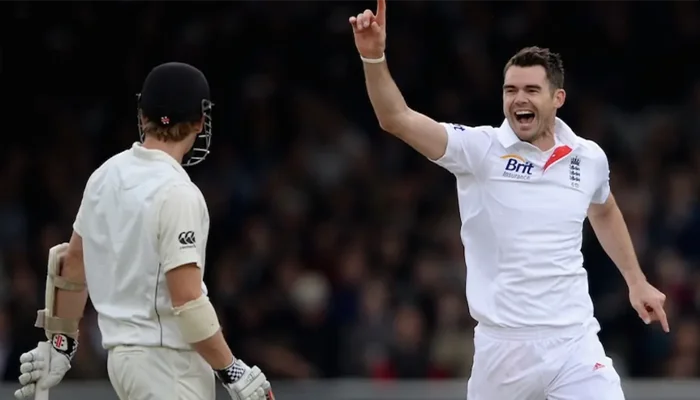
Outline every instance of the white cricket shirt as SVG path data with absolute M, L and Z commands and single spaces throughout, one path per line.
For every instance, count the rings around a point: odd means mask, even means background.
M 204 271 L 206 245 L 209 227 L 209 214 L 203 196 L 177 161 L 162 151 L 143 148 L 138 142 L 131 148 L 112 157 L 94 172 L 88 180 L 73 230 L 82 237 L 86 276 L 89 296 L 98 314 L 98 321 L 105 349 L 120 345 L 160 346 L 178 349 L 190 349 L 190 345 L 183 341 L 172 310 L 172 305 L 165 277 L 166 272 L 181 265 L 195 263 Z M 206 287 L 202 284 L 203 294 L 207 292 Z
M 456 175 L 461 228 L 461 238 L 464 246 L 467 271 L 466 292 L 471 314 L 479 323 L 488 326 L 511 328 L 558 328 L 595 323 L 586 272 L 582 265 L 582 226 L 591 203 L 604 203 L 609 195 L 609 169 L 606 155 L 596 143 L 579 137 L 561 120 L 557 118 L 555 129 L 557 145 L 546 153 L 528 143 L 519 140 L 506 121 L 499 127 L 484 126 L 470 127 L 452 124 L 443 124 L 448 134 L 448 143 L 445 155 L 434 162 Z

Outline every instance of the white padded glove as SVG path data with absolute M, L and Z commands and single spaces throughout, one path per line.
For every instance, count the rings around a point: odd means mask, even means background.
M 216 375 L 220 379 L 232 400 L 275 400 L 271 390 L 271 385 L 265 376 L 257 366 L 250 368 L 242 360 L 236 360 L 227 368 L 220 370 L 215 370 Z
M 35 394 L 37 384 L 41 389 L 48 389 L 59 384 L 65 375 L 71 369 L 71 359 L 77 349 L 77 340 L 60 334 L 53 335 L 50 348 L 51 354 L 47 370 L 45 356 L 38 347 L 20 356 L 20 373 L 19 382 L 23 387 L 15 392 L 15 397 L 19 399 L 29 398 Z

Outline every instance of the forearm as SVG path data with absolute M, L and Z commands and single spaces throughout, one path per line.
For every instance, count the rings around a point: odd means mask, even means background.
M 78 291 L 64 290 L 57 287 L 55 297 L 55 301 L 54 316 L 66 320 L 80 320 L 83 316 L 88 294 L 86 289 Z M 84 266 L 82 257 L 72 256 L 69 252 L 63 259 L 60 277 L 69 282 L 81 283 L 85 283 L 85 277 Z M 72 332 L 64 332 L 68 334 Z
M 202 294 L 201 287 L 202 277 L 200 268 L 196 264 L 190 263 L 166 272 L 166 277 L 173 307 L 174 314 L 177 318 L 177 322 L 184 340 L 192 346 L 210 365 L 214 370 L 226 368 L 233 362 L 233 356 L 221 332 L 221 328 L 216 311 L 206 295 Z
M 589 219 L 595 233 L 602 247 L 620 271 L 628 285 L 632 285 L 647 280 L 641 269 L 635 253 L 632 241 L 621 211 L 617 205 L 613 204 L 605 210 L 605 212 L 590 216 Z
M 59 318 L 68 319 L 82 319 L 88 295 L 87 290 L 77 292 L 61 290 L 59 289 L 56 294 L 56 305 L 55 316 Z
M 389 132 L 400 123 L 400 119 L 409 109 L 398 87 L 391 76 L 386 62 L 376 64 L 364 63 L 364 68 L 366 87 L 373 108 L 381 127 Z
M 221 331 L 220 330 L 209 338 L 197 343 L 193 343 L 192 346 L 213 369 L 218 370 L 224 369 L 234 362 L 234 357 L 228 345 L 227 344 Z

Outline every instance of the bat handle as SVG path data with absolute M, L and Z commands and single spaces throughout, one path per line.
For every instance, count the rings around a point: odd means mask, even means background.
M 44 376 L 46 376 L 50 367 L 51 349 L 51 344 L 47 341 L 43 341 L 38 344 L 38 348 L 44 359 Z M 49 389 L 40 389 L 38 384 L 41 379 L 37 383 L 35 393 L 34 400 L 49 400 Z

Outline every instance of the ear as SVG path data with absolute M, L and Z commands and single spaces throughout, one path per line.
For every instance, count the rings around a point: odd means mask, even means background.
M 202 132 L 204 128 L 204 124 L 205 118 L 203 115 L 200 120 L 194 124 L 194 127 L 197 133 L 198 133 Z
M 564 89 L 556 89 L 554 93 L 554 102 L 555 108 L 559 109 L 560 108 L 564 105 L 566 97 L 566 93 Z

